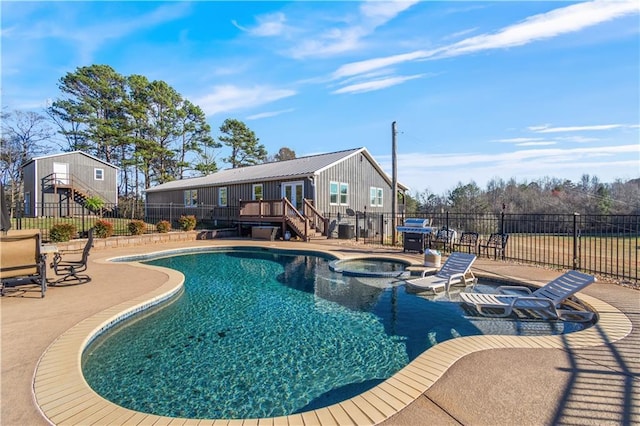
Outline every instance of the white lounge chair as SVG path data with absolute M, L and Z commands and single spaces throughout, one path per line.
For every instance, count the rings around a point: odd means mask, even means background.
M 461 284 L 465 286 L 470 283 L 475 282 L 475 277 L 471 269 L 471 267 L 476 258 L 476 255 L 467 253 L 453 252 L 444 263 L 439 271 L 433 275 L 427 275 L 428 271 L 423 272 L 423 277 L 406 281 L 407 285 L 420 290 L 429 291 L 436 293 L 440 290 L 448 291 L 452 285 Z
M 528 287 L 518 286 L 499 286 L 496 294 L 470 293 L 461 293 L 460 297 L 463 302 L 474 307 L 481 315 L 491 317 L 505 317 L 510 315 L 514 309 L 522 309 L 533 310 L 543 315 L 547 314 L 556 319 L 562 319 L 564 315 L 570 316 L 580 314 L 580 311 L 575 311 L 559 309 L 560 304 L 579 291 L 597 280 L 593 276 L 572 270 L 551 281 L 542 287 L 532 292 Z M 592 312 L 582 312 L 582 319 L 591 320 Z M 521 291 L 523 294 L 514 294 L 513 291 Z

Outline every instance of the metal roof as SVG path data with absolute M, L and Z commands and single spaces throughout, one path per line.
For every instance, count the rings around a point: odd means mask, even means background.
M 77 150 L 75 151 L 58 153 L 56 154 L 45 155 L 37 157 L 32 158 L 25 163 L 21 166 L 24 167 L 33 162 L 37 160 L 67 155 L 78 154 L 83 155 L 106 165 L 114 168 L 119 170 L 119 167 L 99 158 L 87 153 L 82 151 Z
M 303 157 L 290 160 L 273 162 L 232 169 L 227 169 L 202 177 L 191 178 L 173 181 L 158 185 L 152 188 L 147 189 L 146 192 L 151 192 L 200 187 L 233 184 L 302 178 L 312 176 L 325 169 L 356 154 L 361 153 L 369 157 L 374 165 L 385 178 L 389 178 L 371 156 L 365 148 L 355 148 L 347 150 Z

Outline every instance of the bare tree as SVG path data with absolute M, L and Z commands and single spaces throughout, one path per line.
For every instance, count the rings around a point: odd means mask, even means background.
M 16 201 L 21 199 L 20 191 L 23 183 L 23 177 L 22 166 L 33 157 L 50 152 L 50 147 L 43 143 L 51 138 L 54 133 L 49 124 L 48 120 L 42 115 L 35 112 L 14 110 L 16 111 L 2 113 L 2 138 L 0 148 L 0 156 L 1 178 L 3 183 L 10 188 L 10 197 L 11 205 L 14 206 Z

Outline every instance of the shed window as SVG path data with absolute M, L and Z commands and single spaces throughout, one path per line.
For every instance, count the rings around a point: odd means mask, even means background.
M 196 189 L 193 189 L 189 190 L 185 190 L 184 193 L 184 203 L 185 207 L 197 207 L 197 191 Z
M 375 207 L 383 207 L 383 189 L 381 188 L 374 187 L 370 187 L 370 206 Z
M 94 180 L 104 180 L 104 169 L 100 168 L 94 168 Z
M 263 198 L 263 184 L 254 184 L 252 188 L 252 192 L 253 200 L 262 200 Z
M 228 202 L 227 195 L 227 187 L 220 187 L 218 191 L 218 205 L 224 207 L 226 207 Z

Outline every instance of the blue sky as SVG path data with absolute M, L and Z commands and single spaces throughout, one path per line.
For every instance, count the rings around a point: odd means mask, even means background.
M 108 64 L 122 75 L 141 74 L 153 80 L 163 80 L 204 110 L 215 135 L 226 117 L 245 121 L 272 155 L 282 147 L 290 147 L 299 156 L 365 146 L 389 174 L 391 170 L 391 122 L 397 121 L 398 178 L 415 192 L 427 190 L 440 194 L 473 180 L 482 188 L 493 178 L 529 181 L 550 176 L 578 181 L 583 174 L 599 177 L 602 182 L 640 177 L 640 1 L 462 2 L 303 1 L 97 2 L 2 2 L 2 108 L 41 111 L 47 101 L 59 97 L 58 80 L 67 73 L 92 64 Z M 229 167 L 220 160 L 229 154 L 222 149 L 218 157 L 218 167 Z

